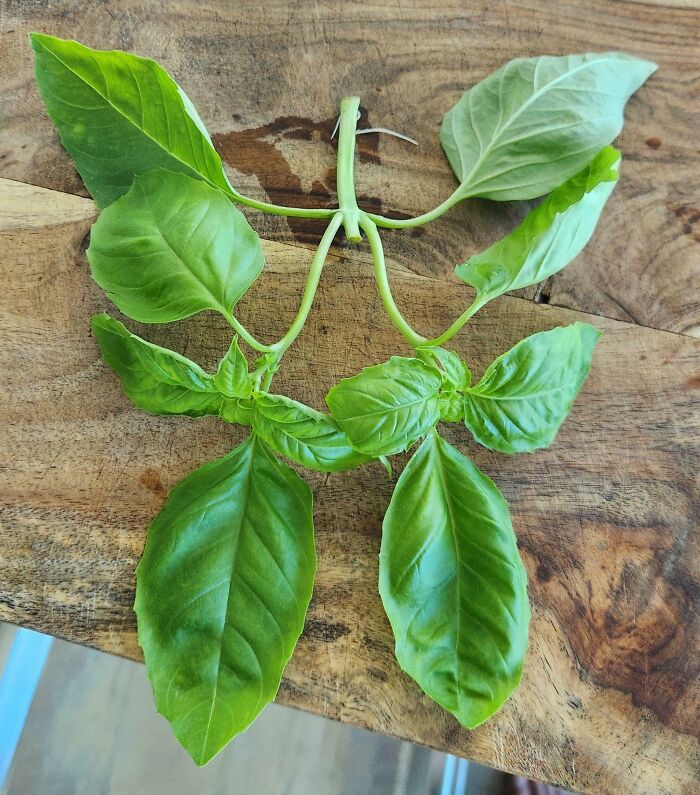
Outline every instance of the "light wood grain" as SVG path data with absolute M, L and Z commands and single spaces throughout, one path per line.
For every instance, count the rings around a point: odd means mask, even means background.
M 386 136 L 369 135 L 358 138 L 360 205 L 373 210 L 412 216 L 436 205 L 452 191 L 455 182 L 438 143 L 438 125 L 444 113 L 466 89 L 513 57 L 621 49 L 658 62 L 660 70 L 628 105 L 625 129 L 618 142 L 624 156 L 621 179 L 592 242 L 576 263 L 541 286 L 521 293 L 541 301 L 650 326 L 700 335 L 700 305 L 694 276 L 700 266 L 700 169 L 697 148 L 698 110 L 700 99 L 700 9 L 692 2 L 604 0 L 514 0 L 350 2 L 196 2 L 192 0 L 81 2 L 24 3 L 15 1 L 0 4 L 0 175 L 77 194 L 85 192 L 43 111 L 34 80 L 27 32 L 35 30 L 77 39 L 97 48 L 120 48 L 158 59 L 187 90 L 210 129 L 237 186 L 245 192 L 283 203 L 316 206 L 334 201 L 335 156 L 330 136 L 343 94 L 359 94 L 362 99 L 362 126 L 384 126 L 410 134 L 420 142 L 418 149 Z M 510 230 L 525 213 L 529 205 L 471 201 L 454 210 L 447 218 L 414 233 L 388 235 L 387 246 L 393 261 L 416 273 L 447 278 L 456 264 Z M 255 218 L 264 237 L 281 241 L 316 242 L 319 230 L 314 221 Z
M 393 485 L 378 463 L 341 475 L 302 474 L 313 487 L 320 569 L 304 635 L 287 671 L 279 697 L 282 702 L 583 792 L 688 795 L 694 792 L 698 767 L 698 568 L 697 503 L 699 340 L 505 296 L 481 312 L 455 345 L 480 374 L 490 360 L 528 333 L 586 318 L 603 330 L 590 377 L 551 449 L 513 458 L 478 449 L 462 426 L 449 426 L 445 433 L 499 484 L 509 502 L 529 576 L 533 611 L 532 638 L 522 686 L 498 716 L 474 732 L 463 730 L 400 672 L 393 658 L 391 633 L 376 590 L 380 525 Z M 0 373 L 0 464 L 0 618 L 139 660 L 133 611 L 134 569 L 144 543 L 145 529 L 175 482 L 196 466 L 228 451 L 244 432 L 213 419 L 159 418 L 137 412 L 122 393 L 117 379 L 101 361 L 89 328 L 89 315 L 111 307 L 91 279 L 82 251 L 94 210 L 91 201 L 0 182 Z M 277 390 L 320 408 L 325 390 L 339 378 L 407 349 L 382 315 L 365 249 L 348 259 L 345 245 L 331 253 L 311 319 L 277 377 Z M 244 301 L 242 319 L 264 339 L 281 336 L 294 314 L 311 253 L 305 248 L 266 242 L 267 270 Z M 438 332 L 467 305 L 469 288 L 391 268 L 397 299 L 412 321 L 425 332 Z M 205 313 L 176 325 L 132 328 L 211 367 L 227 346 L 228 331 L 213 314 Z

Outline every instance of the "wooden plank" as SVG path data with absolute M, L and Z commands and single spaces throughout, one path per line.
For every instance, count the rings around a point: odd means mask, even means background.
M 584 792 L 691 795 L 698 763 L 698 582 L 697 489 L 699 340 L 595 317 L 604 334 L 595 353 L 593 371 L 552 449 L 522 456 L 500 456 L 476 447 L 464 427 L 448 426 L 446 435 L 494 478 L 508 499 L 528 571 L 533 609 L 532 638 L 523 685 L 496 718 L 470 733 L 424 696 L 393 662 L 391 633 L 376 591 L 380 522 L 393 486 L 378 463 L 344 474 L 303 474 L 314 489 L 320 571 L 306 629 L 280 690 L 282 702 Z M 133 612 L 134 568 L 144 544 L 145 529 L 173 484 L 191 469 L 228 451 L 243 433 L 214 419 L 158 418 L 135 411 L 100 358 L 89 328 L 89 316 L 110 306 L 90 277 L 81 249 L 95 211 L 89 201 L 0 180 L 0 370 L 2 377 L 0 408 L 0 618 L 139 660 Z M 365 252 L 348 259 L 345 246 L 331 254 L 308 326 L 285 360 L 275 387 L 320 408 L 325 391 L 338 379 L 407 349 L 382 314 Z M 484 309 L 455 344 L 479 374 L 493 357 L 529 333 L 590 316 L 507 296 Z M 243 304 L 242 319 L 265 340 L 280 337 L 293 317 L 310 255 L 305 248 L 266 242 L 267 270 Z M 391 267 L 397 298 L 417 327 L 437 334 L 464 308 L 469 289 Z M 228 332 L 209 312 L 176 324 L 145 329 L 146 336 L 211 366 L 227 346 Z
M 0 167 L 3 176 L 74 193 L 85 192 L 42 109 L 33 77 L 32 56 L 25 36 L 32 29 L 75 38 L 100 48 L 117 47 L 156 58 L 183 84 L 208 124 L 237 185 L 247 193 L 288 204 L 325 205 L 335 196 L 334 153 L 330 138 L 342 94 L 361 94 L 364 126 L 386 126 L 418 138 L 418 149 L 386 136 L 360 136 L 358 182 L 363 207 L 411 216 L 433 207 L 452 191 L 455 182 L 437 142 L 441 117 L 464 90 L 513 57 L 619 48 L 659 62 L 660 70 L 629 104 L 625 129 L 618 142 L 624 157 L 621 181 L 604 214 L 594 240 L 577 262 L 536 291 L 534 287 L 521 294 L 547 302 L 658 328 L 700 334 L 700 309 L 692 279 L 698 268 L 699 174 L 693 108 L 697 107 L 700 66 L 700 11 L 696 3 L 664 1 L 556 0 L 474 0 L 467 4 L 452 0 L 372 2 L 213 2 L 112 0 L 105 4 L 63 0 L 50 3 L 6 3 L 0 16 Z M 526 205 L 471 201 L 454 210 L 446 219 L 413 233 L 389 234 L 387 244 L 392 260 L 419 274 L 448 277 L 454 265 L 511 229 L 527 210 Z M 263 218 L 258 228 L 265 237 L 281 241 L 316 242 L 319 227 L 311 221 Z

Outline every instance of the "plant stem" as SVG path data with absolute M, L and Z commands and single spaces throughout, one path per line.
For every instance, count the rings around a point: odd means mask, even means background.
M 430 346 L 442 346 L 452 338 L 468 321 L 481 307 L 483 304 L 476 299 L 465 312 L 460 315 L 450 327 L 442 334 L 428 341 L 426 344 Z
M 373 256 L 375 277 L 380 296 L 385 309 L 392 323 L 405 338 L 413 348 L 425 344 L 426 339 L 417 333 L 403 317 L 395 302 L 389 285 L 382 243 L 376 226 L 372 219 L 365 213 L 360 213 L 359 224 L 367 236 Z
M 311 308 L 326 258 L 334 237 L 344 220 L 344 214 L 340 211 L 336 211 L 321 239 L 313 258 L 297 315 L 286 334 L 276 343 L 270 346 L 269 350 L 280 356 L 294 341 L 301 331 L 307 318 Z
M 379 227 L 395 229 L 411 228 L 425 224 L 441 216 L 459 202 L 467 197 L 461 191 L 463 186 L 459 186 L 448 198 L 435 208 L 428 212 L 413 218 L 403 219 L 391 219 L 384 216 L 368 213 L 369 218 Z
M 264 353 L 271 351 L 273 347 L 260 342 L 234 317 L 232 313 L 224 313 L 225 318 L 229 324 L 244 341 L 252 348 L 257 351 Z
M 337 188 L 339 207 L 343 214 L 343 222 L 347 239 L 352 242 L 361 242 L 361 237 L 359 226 L 359 217 L 360 213 L 356 199 L 354 181 L 354 159 L 357 118 L 360 100 L 358 96 L 342 98 L 341 105 L 337 162 Z
M 305 209 L 278 205 L 253 199 L 245 196 L 232 189 L 228 194 L 233 201 L 269 214 L 303 218 L 330 218 L 337 212 L 337 208 L 315 208 Z

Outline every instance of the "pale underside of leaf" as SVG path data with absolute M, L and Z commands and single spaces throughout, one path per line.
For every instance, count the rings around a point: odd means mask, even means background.
M 621 130 L 625 102 L 657 68 L 654 64 L 620 53 L 593 53 L 559 58 L 547 56 L 512 61 L 469 90 L 445 116 L 441 129 L 441 143 L 460 182 L 462 196 L 480 196 L 497 200 L 533 198 L 544 194 L 575 174 L 603 147 L 610 143 Z
M 468 262 L 455 268 L 456 275 L 477 290 L 476 306 L 480 306 L 507 291 L 530 286 L 547 278 L 562 269 L 579 254 L 592 235 L 602 210 L 616 183 L 620 156 L 612 147 L 606 147 L 582 171 L 553 191 L 543 203 L 529 213 L 520 225 L 509 234 L 484 251 L 471 257 Z

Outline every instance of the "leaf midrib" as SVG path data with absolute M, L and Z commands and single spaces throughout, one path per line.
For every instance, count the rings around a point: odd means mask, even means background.
M 381 416 L 385 416 L 389 414 L 396 413 L 421 403 L 426 403 L 437 395 L 436 393 L 397 405 L 384 410 L 377 410 L 360 414 L 351 415 L 347 416 L 342 419 L 343 422 L 361 420 L 368 417 L 372 417 L 377 415 Z
M 456 574 L 457 604 L 456 616 L 457 628 L 455 639 L 455 662 L 457 670 L 457 679 L 456 688 L 458 709 L 460 713 L 462 709 L 460 684 L 461 678 L 460 656 L 458 652 L 458 646 L 461 633 L 461 599 L 459 563 L 460 558 L 457 545 L 458 541 L 455 529 L 454 515 L 446 487 L 446 480 L 442 457 L 442 452 L 440 448 L 441 441 L 434 429 L 432 442 L 434 446 L 437 462 L 436 468 L 441 488 L 447 508 L 451 534 L 454 550 L 456 564 L 455 569 Z
M 508 401 L 531 400 L 544 395 L 554 394 L 565 390 L 567 386 L 561 386 L 552 389 L 542 390 L 525 395 L 503 396 L 490 395 L 486 393 L 476 391 L 477 387 L 471 389 L 465 390 L 465 395 L 468 396 L 497 401 Z
M 243 508 L 240 514 L 240 520 L 238 524 L 238 530 L 234 542 L 234 548 L 232 556 L 231 575 L 228 580 L 228 585 L 226 599 L 226 607 L 223 624 L 217 650 L 217 657 L 216 666 L 217 672 L 214 690 L 211 700 L 211 705 L 204 738 L 202 742 L 202 759 L 205 759 L 208 739 L 212 723 L 220 681 L 222 648 L 223 644 L 222 638 L 229 619 L 230 605 L 230 597 L 236 560 L 240 544 L 244 517 L 250 493 L 250 487 L 252 471 L 253 448 L 255 444 L 255 439 L 249 436 L 248 457 L 244 488 L 245 492 L 242 502 Z

